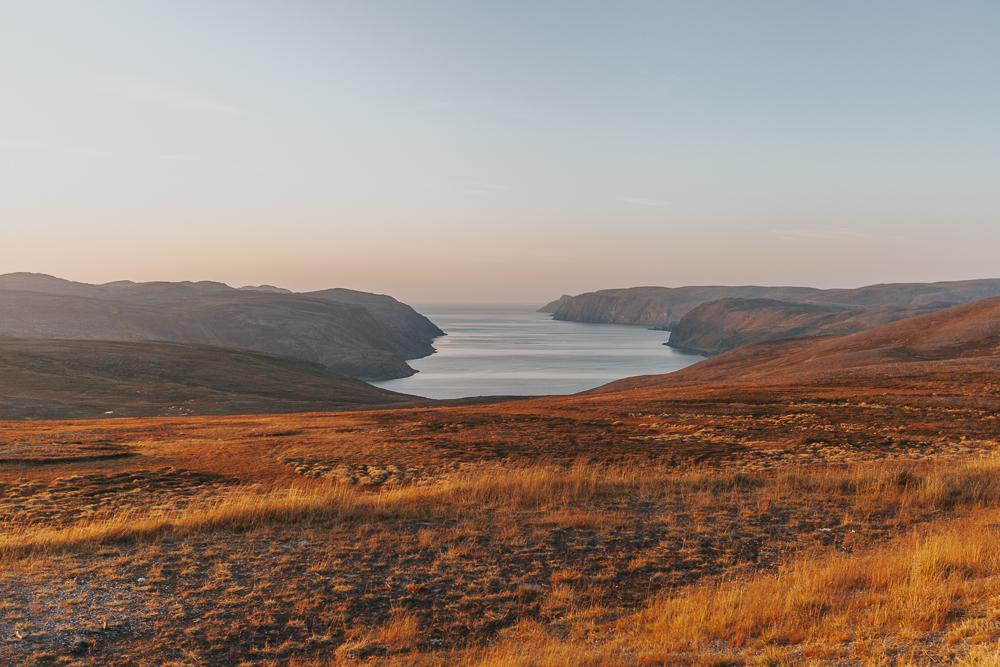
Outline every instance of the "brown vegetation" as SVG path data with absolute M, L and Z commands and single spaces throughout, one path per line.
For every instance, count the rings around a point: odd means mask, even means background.
M 241 350 L 189 344 L 132 341 L 60 340 L 0 338 L 0 419 L 31 418 L 60 419 L 111 416 L 139 416 L 312 411 L 422 403 L 427 401 L 379 389 L 360 381 L 337 374 L 317 363 Z
M 895 307 L 920 309 L 944 307 L 992 297 L 1000 296 L 1000 279 L 986 279 L 927 283 L 888 283 L 848 289 L 821 289 L 805 287 L 720 286 L 640 287 L 601 290 L 573 296 L 565 295 L 543 307 L 541 312 L 552 312 L 555 319 L 575 321 L 642 325 L 670 329 L 674 328 L 688 312 L 703 304 L 722 299 L 766 299 L 792 303 L 869 308 Z
M 995 302 L 938 315 L 932 332 L 924 322 L 798 346 L 783 362 L 763 347 L 727 355 L 675 376 L 631 381 L 588 395 L 494 404 L 323 414 L 3 423 L 0 437 L 0 662 L 118 664 L 674 665 L 679 664 L 996 664 L 998 640 L 1000 485 L 1000 373 L 996 363 Z M 718 380 L 718 363 L 733 371 L 729 383 Z
M 937 309 L 896 307 L 861 308 L 823 304 L 788 302 L 769 299 L 735 299 L 729 298 L 702 304 L 686 313 L 671 330 L 668 345 L 674 348 L 704 355 L 713 355 L 751 343 L 809 336 L 823 336 L 841 335 L 866 330 L 878 325 L 917 315 Z

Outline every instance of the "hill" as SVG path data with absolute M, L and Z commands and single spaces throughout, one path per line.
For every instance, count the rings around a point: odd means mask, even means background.
M 819 335 L 838 335 L 860 331 L 881 324 L 927 312 L 927 309 L 899 307 L 858 308 L 817 303 L 801 303 L 764 299 L 722 299 L 697 306 L 684 315 L 672 329 L 667 345 L 684 351 L 711 356 L 753 342 Z
M 563 304 L 567 303 L 573 299 L 572 296 L 564 294 L 561 297 L 546 304 L 537 310 L 537 312 L 554 314 Z
M 726 298 L 763 299 L 854 307 L 877 307 L 922 308 L 943 307 L 1000 295 L 1000 279 L 979 280 L 924 283 L 902 283 L 875 285 L 853 289 L 820 289 L 805 287 L 717 286 L 683 287 L 639 287 L 596 291 L 561 299 L 553 314 L 554 319 L 574 321 L 641 325 L 656 328 L 673 329 L 685 314 L 701 304 Z
M 626 381 L 586 394 L 478 405 L 448 404 L 338 413 L 0 422 L 0 620 L 2 664 L 337 664 L 418 665 L 995 664 L 996 600 L 1000 592 L 1000 435 L 1000 299 L 990 299 L 835 337 L 784 340 L 747 345 L 673 374 Z
M 0 339 L 0 419 L 26 418 L 90 418 L 108 415 L 131 416 L 313 411 L 392 405 L 422 400 L 373 387 L 363 382 L 335 374 L 320 364 L 246 351 L 188 344 L 83 340 Z
M 300 294 L 304 296 L 340 304 L 362 306 L 378 323 L 397 336 L 406 349 L 407 358 L 418 358 L 427 355 L 426 342 L 446 334 L 441 329 L 411 307 L 387 295 L 376 294 L 341 288 L 336 288 Z
M 22 273 L 0 276 L 0 337 L 167 341 L 252 350 L 321 363 L 346 376 L 376 379 L 403 377 L 414 373 L 405 361 L 433 353 L 432 340 L 443 333 L 425 317 L 391 297 L 344 290 L 331 290 L 309 294 L 288 293 L 269 288 L 235 289 L 217 282 L 138 283 L 123 281 L 97 285 L 78 283 L 43 275 Z
M 671 374 L 624 379 L 593 391 L 616 391 L 641 387 L 665 387 L 722 382 L 729 386 L 772 384 L 833 383 L 862 383 L 864 378 L 877 378 L 879 382 L 898 383 L 912 377 L 930 383 L 942 378 L 958 381 L 978 379 L 982 374 L 1000 372 L 1000 297 L 994 297 L 884 324 L 853 334 L 828 337 L 813 337 L 748 344 Z
M 640 287 L 602 290 L 574 296 L 563 296 L 560 300 L 548 305 L 555 307 L 553 319 L 582 322 L 639 325 L 656 328 L 670 329 L 689 311 L 700 304 L 724 298 L 762 298 L 786 300 L 803 299 L 819 291 L 812 288 L 789 287 L 727 286 L 693 286 L 676 288 L 658 287 Z

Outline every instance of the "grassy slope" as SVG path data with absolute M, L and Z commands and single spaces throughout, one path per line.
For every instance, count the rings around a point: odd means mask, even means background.
M 762 299 L 724 299 L 703 304 L 688 312 L 672 330 L 668 344 L 672 347 L 705 355 L 715 355 L 750 343 L 808 336 L 825 336 L 842 335 L 870 329 L 878 325 L 922 314 L 927 309 L 901 308 L 869 308 L 861 309 L 815 304 L 808 304 Z
M 838 339 L 766 346 L 718 357 L 678 376 L 620 383 L 600 393 L 490 405 L 324 414 L 7 423 L 0 434 L 7 459 L 0 466 L 0 636 L 20 638 L 0 645 L 0 658 L 10 662 L 77 657 L 95 664 L 164 663 L 516 665 L 835 664 L 996 664 L 999 561 L 994 533 L 1000 518 L 998 325 L 995 300 Z
M 882 325 L 871 329 L 844 336 L 799 339 L 751 344 L 731 351 L 669 375 L 644 376 L 616 382 L 596 391 L 609 391 L 642 387 L 663 388 L 689 383 L 700 384 L 723 381 L 727 384 L 785 384 L 807 382 L 844 382 L 859 374 L 868 374 L 873 382 L 891 383 L 895 378 L 908 375 L 928 378 L 966 373 L 995 372 L 1000 348 L 1000 296 Z
M 225 414 L 267 411 L 301 411 L 395 404 L 414 400 L 336 374 L 317 364 L 257 353 L 204 346 L 167 343 L 12 339 L 0 339 L 0 417 L 63 418 L 97 417 L 109 411 L 120 416 L 172 414 Z

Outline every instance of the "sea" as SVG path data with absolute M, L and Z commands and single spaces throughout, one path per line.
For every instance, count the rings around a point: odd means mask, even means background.
M 558 321 L 529 307 L 429 307 L 417 308 L 448 334 L 435 340 L 436 353 L 408 363 L 419 372 L 411 377 L 372 383 L 390 390 L 436 399 L 494 395 L 528 396 L 577 393 L 629 376 L 672 372 L 700 361 L 703 357 L 677 351 L 664 345 L 670 332 L 637 326 Z

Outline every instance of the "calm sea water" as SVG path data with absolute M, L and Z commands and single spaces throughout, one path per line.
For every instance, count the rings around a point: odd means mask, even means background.
M 674 371 L 701 360 L 700 356 L 680 353 L 663 345 L 669 333 L 630 326 L 564 322 L 552 320 L 548 314 L 534 312 L 529 308 L 430 308 L 419 309 L 449 335 L 435 340 L 436 354 L 409 362 L 419 372 L 414 376 L 374 384 L 387 389 L 432 398 L 453 398 L 484 395 L 521 395 L 566 394 L 586 390 L 627 376 Z

